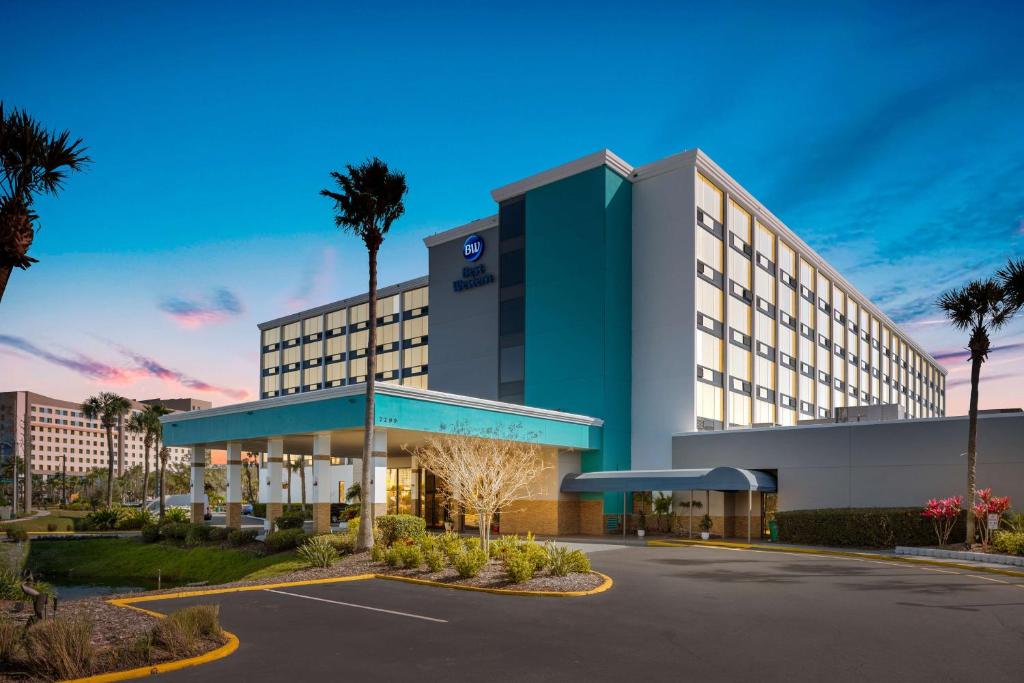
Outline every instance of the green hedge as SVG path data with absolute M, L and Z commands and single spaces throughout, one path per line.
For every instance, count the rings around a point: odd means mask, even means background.
M 827 546 L 875 548 L 900 546 L 920 546 L 935 545 L 939 542 L 929 520 L 921 516 L 921 508 L 838 508 L 826 509 L 785 511 L 776 513 L 780 542 Z M 962 539 L 965 533 L 962 514 L 951 533 L 951 540 Z
M 384 546 L 389 547 L 401 538 L 416 538 L 425 534 L 425 520 L 417 516 L 404 514 L 382 515 L 376 518 L 376 529 Z

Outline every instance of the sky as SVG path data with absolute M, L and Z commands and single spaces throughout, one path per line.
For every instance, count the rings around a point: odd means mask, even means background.
M 942 290 L 990 275 L 1010 257 L 1024 256 L 1024 8 L 1014 3 L 602 3 L 383 3 L 249 2 L 244 6 L 195 2 L 40 2 L 8 5 L 4 45 L 13 58 L 0 64 L 0 98 L 84 139 L 94 162 L 57 197 L 39 200 L 40 229 L 31 253 L 40 263 L 13 274 L 0 308 L 0 390 L 26 389 L 74 400 L 107 388 L 135 398 L 193 396 L 221 405 L 257 396 L 258 322 L 366 291 L 365 249 L 357 239 L 334 228 L 329 201 L 317 195 L 333 170 L 376 154 L 408 175 L 406 214 L 391 230 L 380 255 L 380 282 L 387 285 L 428 272 L 422 237 L 495 212 L 489 190 L 606 147 L 637 167 L 694 146 L 704 150 L 949 368 L 948 414 L 965 414 L 969 388 L 964 335 L 945 324 L 933 303 Z M 1024 315 L 993 337 L 994 350 L 983 371 L 981 407 L 1024 406 Z

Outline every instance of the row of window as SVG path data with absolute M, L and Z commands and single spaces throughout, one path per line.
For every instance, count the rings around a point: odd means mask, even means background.
M 697 181 L 696 285 L 697 415 L 703 426 L 767 424 L 794 424 L 802 417 L 828 417 L 836 407 L 899 402 L 913 417 L 945 414 L 944 375 L 898 335 L 772 231 L 700 174 Z

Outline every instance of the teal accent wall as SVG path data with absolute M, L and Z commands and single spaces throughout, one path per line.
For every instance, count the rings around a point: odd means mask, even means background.
M 604 165 L 530 191 L 526 195 L 526 259 L 525 404 L 588 415 L 604 419 L 601 449 L 582 455 L 582 471 L 617 470 L 630 468 L 631 306 L 631 212 L 631 184 Z M 623 498 L 617 493 L 604 496 L 605 513 L 621 512 Z
M 324 431 L 361 428 L 364 420 L 365 395 L 354 395 L 282 405 L 269 405 L 227 414 L 204 416 L 199 413 L 191 413 L 187 419 L 170 420 L 164 424 L 165 443 L 169 446 L 187 446 L 197 444 L 210 444 Z M 601 447 L 601 427 L 466 406 L 456 405 L 405 396 L 376 394 L 375 424 L 379 427 L 429 432 L 449 431 L 456 424 L 464 424 L 474 433 L 483 435 L 492 430 L 500 433 L 517 427 L 522 441 L 567 448 L 590 449 Z

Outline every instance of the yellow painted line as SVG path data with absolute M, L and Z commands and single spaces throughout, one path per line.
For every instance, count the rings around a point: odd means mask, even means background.
M 146 602 L 186 598 L 237 592 L 258 591 L 270 589 L 345 582 L 373 579 L 377 576 L 373 574 L 360 574 L 348 576 L 266 584 L 259 584 L 187 591 L 146 595 L 132 597 L 111 599 L 106 602 L 119 606 L 129 606 L 141 602 Z
M 814 555 L 822 557 L 840 557 L 862 559 L 887 564 L 895 564 L 926 565 L 980 572 L 1015 577 L 1024 577 L 1024 572 L 985 566 L 977 566 L 951 562 L 933 560 L 911 556 L 889 556 L 878 553 L 862 551 L 840 551 L 786 547 L 778 547 L 721 541 L 707 541 L 681 539 L 677 540 L 654 540 L 646 542 L 648 546 L 659 547 L 675 547 L 700 546 L 742 549 L 755 551 L 807 555 Z
M 591 589 L 584 591 L 537 591 L 493 588 L 452 584 L 410 577 L 382 574 L 376 574 L 373 578 L 459 590 L 482 592 L 494 594 L 522 596 L 561 597 L 580 597 L 592 595 L 606 591 L 612 587 L 613 581 L 611 577 L 599 572 L 591 571 L 603 579 L 601 584 Z

